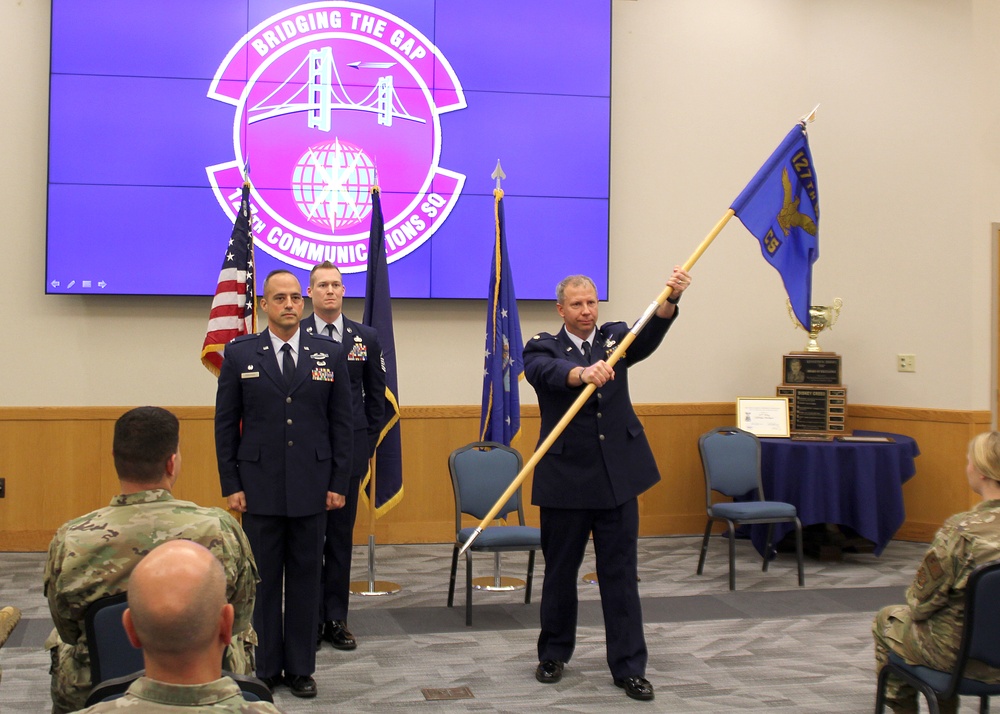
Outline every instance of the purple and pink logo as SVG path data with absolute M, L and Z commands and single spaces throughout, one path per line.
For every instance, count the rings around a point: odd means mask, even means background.
M 238 210 L 243 167 L 250 161 L 254 217 L 252 225 L 256 245 L 280 260 L 303 269 L 327 259 L 338 264 L 345 273 L 366 270 L 371 206 L 370 187 L 380 185 L 389 263 L 405 256 L 427 241 L 444 222 L 460 195 L 466 176 L 440 167 L 441 135 L 440 114 L 465 108 L 464 92 L 450 64 L 424 35 L 404 21 L 375 7 L 351 2 L 317 2 L 294 7 L 270 17 L 249 32 L 232 48 L 216 72 L 207 96 L 236 107 L 233 126 L 234 160 L 206 168 L 217 199 L 232 220 Z

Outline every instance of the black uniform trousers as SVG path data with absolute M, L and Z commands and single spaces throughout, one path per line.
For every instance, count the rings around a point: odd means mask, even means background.
M 599 586 L 606 633 L 607 661 L 614 680 L 645 675 L 648 654 L 644 636 L 637 580 L 637 546 L 639 519 L 637 499 L 633 498 L 615 509 L 565 509 L 540 507 L 541 542 L 545 566 L 540 612 L 541 628 L 538 643 L 538 659 L 569 662 L 575 647 L 578 606 L 577 582 L 589 536 L 593 533 Z
M 244 513 L 242 523 L 257 562 L 261 581 L 258 585 L 253 621 L 259 637 L 256 652 L 256 671 L 258 677 L 275 677 L 281 674 L 303 676 L 312 675 L 315 670 L 315 646 L 320 596 L 320 574 L 326 511 L 312 516 L 292 517 Z M 281 612 L 284 592 L 284 613 Z
M 356 520 L 361 482 L 367 472 L 369 447 L 367 431 L 359 429 L 354 431 L 354 453 L 351 476 L 345 504 L 342 508 L 327 512 L 325 544 L 323 548 L 322 593 L 320 612 L 320 621 L 339 620 L 346 621 L 348 613 L 353 542 L 353 533 Z

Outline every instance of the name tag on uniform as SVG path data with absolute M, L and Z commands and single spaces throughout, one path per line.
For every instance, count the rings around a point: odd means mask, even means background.
M 312 376 L 312 380 L 317 381 L 330 382 L 334 382 L 334 371 L 326 368 L 314 368 L 311 373 Z
M 258 372 L 244 372 L 240 374 L 242 379 L 258 378 L 261 374 Z

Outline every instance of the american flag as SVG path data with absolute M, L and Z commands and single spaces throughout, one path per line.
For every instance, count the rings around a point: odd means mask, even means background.
M 244 183 L 239 211 L 236 217 L 219 276 L 201 354 L 201 362 L 218 377 L 223 360 L 223 352 L 226 344 L 239 335 L 257 332 L 253 267 L 253 242 L 250 225 L 250 183 Z

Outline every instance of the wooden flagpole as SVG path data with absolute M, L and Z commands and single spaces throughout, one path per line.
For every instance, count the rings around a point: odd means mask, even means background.
M 483 519 L 459 551 L 459 557 L 467 550 L 495 517 L 501 508 L 517 490 L 529 474 L 576 415 L 597 387 L 594 383 L 588 383 L 575 401 L 526 463 L 507 489 Z M 666 286 L 657 298 L 646 310 L 607 360 L 608 365 L 613 367 L 655 313 L 673 292 L 672 286 Z M 686 271 L 690 270 L 731 218 L 735 215 L 731 207 L 715 225 L 682 267 Z

